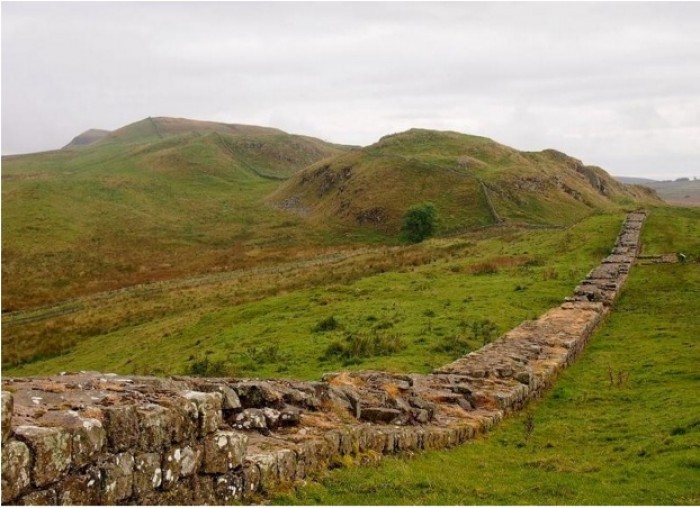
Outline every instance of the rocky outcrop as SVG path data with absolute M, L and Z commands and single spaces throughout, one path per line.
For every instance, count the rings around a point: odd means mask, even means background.
M 325 374 L 320 382 L 264 380 L 135 377 L 85 372 L 42 378 L 3 379 L 2 407 L 2 504 L 222 504 L 254 501 L 278 484 L 299 480 L 323 468 L 349 460 L 370 464 L 386 454 L 451 447 L 480 434 L 542 392 L 580 352 L 619 292 L 638 253 L 644 212 L 629 214 L 611 254 L 576 289 L 572 297 L 534 321 L 525 322 L 488 345 L 427 375 L 366 372 Z

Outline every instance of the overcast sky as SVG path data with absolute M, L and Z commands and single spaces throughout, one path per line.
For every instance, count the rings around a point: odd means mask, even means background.
M 340 143 L 368 145 L 384 135 L 417 126 L 483 135 L 525 151 L 553 147 L 614 174 L 655 178 L 700 177 L 700 3 L 73 3 L 2 3 L 2 154 L 11 154 L 58 148 L 88 128 L 114 129 L 149 116 L 170 116 L 271 126 Z

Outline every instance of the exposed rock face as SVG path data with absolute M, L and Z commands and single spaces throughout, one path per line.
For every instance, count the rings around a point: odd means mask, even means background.
M 385 454 L 444 448 L 457 445 L 492 427 L 506 414 L 519 409 L 552 383 L 558 373 L 576 358 L 619 292 L 638 253 L 644 212 L 629 214 L 611 254 L 576 288 L 572 297 L 534 321 L 524 322 L 492 343 L 427 375 L 406 375 L 377 372 L 333 373 L 324 375 L 321 382 L 266 380 L 125 377 L 112 374 L 72 373 L 50 378 L 3 379 L 2 406 L 2 504 L 220 504 L 249 501 L 278 484 L 301 479 L 347 455 L 368 464 Z

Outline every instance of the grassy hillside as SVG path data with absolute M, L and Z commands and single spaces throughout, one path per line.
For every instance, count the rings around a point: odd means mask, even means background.
M 436 206 L 441 217 L 440 232 L 445 233 L 506 221 L 525 222 L 549 225 L 571 224 L 595 210 L 609 209 L 636 201 L 660 202 L 649 190 L 621 185 L 601 169 L 584 165 L 579 161 L 553 150 L 534 153 L 520 152 L 486 138 L 455 133 L 413 129 L 406 132 L 384 137 L 377 144 L 337 156 L 334 160 L 320 162 L 298 173 L 270 197 L 270 201 L 283 208 L 295 211 L 314 224 L 330 224 L 336 227 L 369 227 L 385 234 L 396 234 L 400 227 L 402 215 L 409 206 L 424 201 L 432 201 Z
M 73 138 L 67 145 L 62 148 L 65 149 L 80 149 L 93 144 L 99 141 L 110 134 L 110 131 L 99 129 L 90 129 Z
M 698 479 L 700 440 L 700 393 L 697 389 L 700 360 L 700 322 L 696 310 L 700 305 L 700 264 L 696 263 L 636 266 L 615 309 L 576 364 L 565 371 L 551 392 L 529 410 L 535 424 L 530 440 L 525 439 L 526 413 L 509 418 L 488 436 L 447 452 L 429 452 L 410 458 L 387 459 L 377 468 L 353 468 L 329 472 L 318 482 L 274 497 L 273 504 L 378 505 L 696 505 L 700 504 L 700 485 Z M 643 232 L 646 254 L 668 253 L 667 239 L 673 238 L 676 249 L 695 253 L 700 258 L 700 212 L 654 209 Z M 460 471 L 459 475 L 445 474 L 449 471 Z M 610 383 L 610 372 L 616 381 Z
M 164 374 L 183 373 L 206 356 L 213 362 L 225 362 L 235 374 L 310 377 L 348 362 L 359 367 L 378 366 L 395 369 L 429 369 L 457 355 L 459 347 L 447 344 L 452 337 L 465 348 L 476 347 L 469 335 L 471 321 L 489 316 L 503 330 L 560 298 L 603 254 L 593 249 L 586 257 L 571 249 L 585 241 L 604 250 L 614 237 L 614 220 L 624 203 L 636 207 L 634 190 L 611 181 L 605 173 L 552 150 L 529 155 L 476 136 L 419 130 L 388 136 L 368 148 L 354 149 L 268 128 L 164 118 L 146 118 L 78 148 L 3 158 L 3 365 L 18 374 L 89 368 Z M 405 207 L 419 201 L 433 201 L 440 211 L 440 233 L 457 235 L 476 226 L 500 225 L 467 237 L 437 240 L 422 246 L 401 246 L 397 233 Z M 320 358 L 333 343 L 359 344 L 369 340 L 386 354 L 346 358 Z M 577 230 L 525 234 L 521 223 L 570 224 L 589 216 Z M 607 213 L 607 236 L 579 232 L 598 225 L 596 213 Z M 312 333 L 319 322 L 332 317 L 338 323 L 331 333 Z M 487 274 L 473 279 L 474 289 L 453 274 Z M 519 294 L 493 300 L 493 287 Z M 433 286 L 433 278 L 442 281 L 434 293 L 416 293 Z M 492 317 L 488 308 L 501 308 L 502 317 Z M 348 284 L 360 297 L 347 300 Z M 440 300 L 446 312 L 428 305 Z M 416 281 L 414 269 L 427 279 Z
M 296 226 L 301 222 L 264 204 L 263 200 L 285 177 L 315 161 L 341 152 L 343 148 L 311 138 L 289 135 L 275 129 L 167 119 L 147 119 L 118 130 L 80 150 L 66 150 L 3 158 L 2 192 L 3 310 L 15 310 L 138 283 L 212 271 L 227 270 L 285 257 L 285 249 L 309 241 L 317 234 Z
M 205 361 L 237 376 L 317 378 L 324 372 L 342 369 L 384 369 L 408 372 L 427 372 L 483 344 L 472 336 L 472 323 L 489 319 L 501 333 L 559 303 L 577 283 L 609 251 L 624 215 L 618 213 L 592 216 L 568 230 L 529 230 L 512 227 L 485 230 L 453 238 L 432 240 L 416 246 L 365 247 L 330 253 L 322 258 L 303 257 L 273 266 L 213 275 L 208 279 L 163 283 L 74 301 L 42 313 L 28 313 L 3 320 L 3 373 L 11 375 L 46 374 L 67 370 L 93 370 L 159 375 L 187 373 Z M 352 355 L 327 354 L 334 344 L 359 346 L 364 340 L 377 346 L 374 350 L 358 351 Z

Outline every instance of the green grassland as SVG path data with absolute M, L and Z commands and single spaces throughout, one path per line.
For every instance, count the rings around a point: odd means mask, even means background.
M 329 247 L 342 250 L 360 245 L 398 245 L 401 217 L 407 208 L 420 201 L 434 201 L 440 217 L 439 234 L 462 232 L 470 228 L 496 224 L 502 219 L 553 225 L 570 225 L 594 212 L 654 201 L 654 197 L 614 182 L 608 175 L 553 150 L 532 154 L 506 147 L 486 138 L 447 132 L 415 130 L 383 138 L 372 146 L 360 149 L 328 143 L 314 138 L 287 134 L 276 129 L 169 118 L 148 118 L 107 134 L 91 144 L 50 152 L 3 158 L 2 190 L 3 312 L 26 310 L 100 292 L 145 283 L 268 265 L 292 258 L 326 253 Z
M 476 136 L 416 129 L 383 138 L 372 146 L 357 150 L 269 128 L 167 118 L 148 118 L 102 136 L 90 144 L 52 152 L 3 158 L 3 367 L 8 374 L 31 374 L 90 369 L 146 374 L 196 373 L 314 378 L 324 371 L 342 368 L 381 368 L 425 372 L 484 343 L 478 331 L 485 319 L 493 333 L 502 332 L 559 301 L 610 248 L 625 207 L 655 199 L 618 184 L 603 172 L 555 151 L 525 153 Z M 399 233 L 401 215 L 413 202 L 433 200 L 439 213 L 439 238 L 418 246 L 402 245 Z M 573 226 L 565 230 L 529 230 L 527 222 Z
M 289 135 L 276 130 L 244 127 L 211 132 L 194 123 L 148 119 L 120 129 L 95 144 L 77 149 L 3 158 L 2 193 L 3 311 L 25 309 L 74 297 L 145 282 L 249 266 L 285 258 L 285 251 L 297 249 L 298 245 L 344 241 L 327 233 L 321 228 L 312 231 L 302 226 L 302 219 L 265 205 L 262 200 L 289 174 L 313 162 L 341 152 L 343 148 L 306 137 Z
M 700 212 L 693 209 L 653 209 L 643 232 L 644 252 L 651 255 L 679 251 L 693 253 L 695 262 L 636 266 L 614 309 L 579 360 L 563 373 L 553 389 L 525 412 L 508 418 L 487 436 L 450 451 L 387 459 L 377 468 L 351 468 L 328 472 L 311 484 L 279 494 L 272 501 L 276 504 L 378 505 L 430 504 L 435 505 L 612 505 L 697 505 L 700 501 L 700 375 L 700 317 L 700 263 Z M 528 440 L 524 431 L 528 412 L 534 420 L 534 430 Z
M 610 249 L 622 221 L 623 213 L 593 215 L 567 230 L 532 230 L 510 227 L 475 232 L 456 237 L 436 239 L 415 246 L 367 247 L 346 252 L 344 257 L 330 256 L 316 264 L 299 262 L 266 270 L 253 270 L 207 280 L 200 284 L 135 288 L 99 298 L 73 301 L 55 317 L 26 322 L 4 321 L 3 348 L 4 373 L 10 375 L 48 374 L 66 370 L 94 370 L 158 375 L 188 373 L 197 362 L 225 363 L 227 375 L 317 379 L 324 371 L 377 368 L 407 372 L 426 372 L 483 345 L 483 337 L 474 337 L 473 324 L 488 318 L 501 333 L 560 302 L 580 280 Z M 361 346 L 362 340 L 370 344 L 353 355 L 325 355 L 333 344 Z M 332 317 L 336 324 L 329 327 L 320 324 Z

